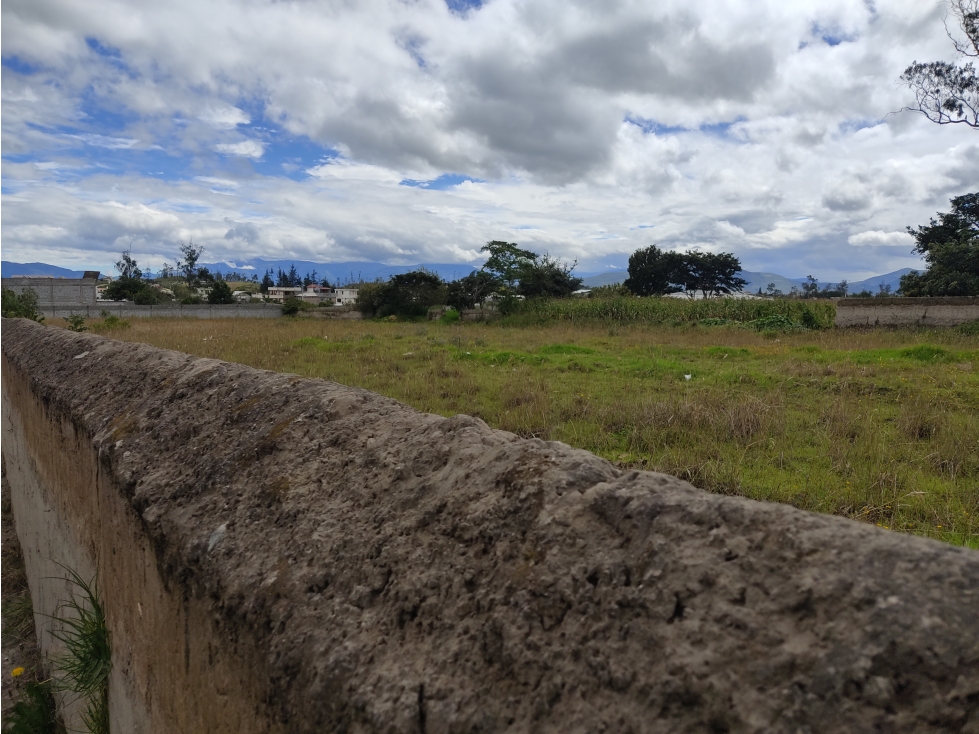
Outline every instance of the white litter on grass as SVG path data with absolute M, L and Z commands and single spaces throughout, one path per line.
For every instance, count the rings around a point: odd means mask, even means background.
M 692 375 L 690 374 L 684 374 L 685 380 L 689 381 L 692 379 Z

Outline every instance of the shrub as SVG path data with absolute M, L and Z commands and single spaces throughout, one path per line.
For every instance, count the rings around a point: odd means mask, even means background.
M 144 286 L 133 295 L 133 302 L 138 305 L 155 305 L 160 304 L 163 300 L 162 294 L 156 289 L 149 286 Z
M 181 298 L 180 303 L 184 305 L 199 305 L 203 303 L 202 298 L 198 295 L 189 295 Z
M 98 333 L 104 333 L 120 329 L 130 328 L 131 324 L 128 320 L 121 319 L 113 314 L 105 316 L 101 324 L 94 324 L 91 331 Z M 107 313 L 105 310 L 103 314 Z
M 290 316 L 297 315 L 304 305 L 300 299 L 292 297 L 284 299 L 282 310 L 283 315 Z
M 2 316 L 8 318 L 26 318 L 40 323 L 44 322 L 44 316 L 39 313 L 37 294 L 33 289 L 27 288 L 19 295 L 11 289 L 3 288 L 2 293 Z
M 209 293 L 208 298 L 208 303 L 213 304 L 228 305 L 236 302 L 231 289 L 225 281 L 221 280 L 216 280 Z
M 68 330 L 75 332 L 87 331 L 87 327 L 84 325 L 85 317 L 79 314 L 72 314 L 65 318 Z
M 448 308 L 438 321 L 443 324 L 450 324 L 458 322 L 460 319 L 460 312 L 452 308 Z

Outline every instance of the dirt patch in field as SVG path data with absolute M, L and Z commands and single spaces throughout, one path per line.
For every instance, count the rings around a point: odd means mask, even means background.
M 35 396 L 90 436 L 104 468 L 139 515 L 165 581 L 188 597 L 209 603 L 227 645 L 247 636 L 266 654 L 263 708 L 290 731 L 410 732 L 979 731 L 979 553 L 784 506 L 708 494 L 670 476 L 620 470 L 585 451 L 496 431 L 470 416 L 441 419 L 367 391 L 4 319 L 4 367 L 30 376 Z

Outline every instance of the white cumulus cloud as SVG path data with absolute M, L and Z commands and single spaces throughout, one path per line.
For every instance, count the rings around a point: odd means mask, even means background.
M 848 238 L 849 244 L 857 247 L 874 246 L 880 246 L 893 247 L 904 246 L 910 249 L 914 245 L 914 240 L 907 232 L 895 231 L 870 230 L 851 235 Z
M 251 139 L 234 143 L 224 143 L 215 145 L 214 148 L 217 152 L 228 155 L 232 155 L 258 159 L 262 157 L 265 147 L 262 142 Z

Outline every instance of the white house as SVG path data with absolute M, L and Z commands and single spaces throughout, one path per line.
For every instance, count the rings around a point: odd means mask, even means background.
M 358 290 L 350 288 L 334 288 L 332 291 L 332 297 L 335 305 L 351 305 L 356 302 L 358 295 Z

